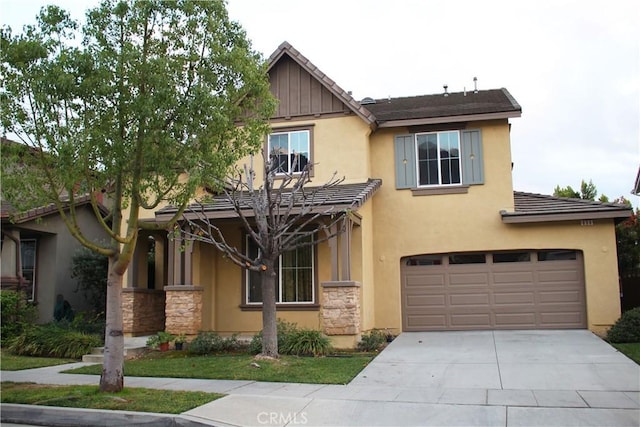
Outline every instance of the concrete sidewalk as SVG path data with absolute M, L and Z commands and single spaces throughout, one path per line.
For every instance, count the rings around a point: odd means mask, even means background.
M 207 380 L 125 377 L 126 387 L 216 392 L 229 395 L 186 412 L 162 425 L 285 426 L 303 425 L 314 426 L 546 426 L 550 425 L 603 426 L 640 426 L 640 367 L 604 342 L 586 331 L 535 331 L 501 332 L 402 334 L 348 385 L 324 385 L 222 380 Z M 51 384 L 98 384 L 98 376 L 62 374 L 58 371 L 86 364 L 77 364 L 1 373 L 3 381 L 24 381 Z M 111 417 L 101 417 L 94 425 L 117 425 L 102 423 Z M 3 404 L 3 421 L 6 412 Z

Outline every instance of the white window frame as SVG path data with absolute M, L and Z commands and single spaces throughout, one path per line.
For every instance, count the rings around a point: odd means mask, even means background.
M 292 174 L 297 174 L 301 173 L 302 168 L 298 168 L 301 170 L 295 172 L 291 170 L 291 159 L 290 157 L 292 153 L 291 146 L 291 134 L 304 133 L 307 135 L 307 152 L 308 156 L 307 160 L 307 164 L 312 164 L 312 152 L 311 133 L 309 129 L 297 129 L 293 130 L 274 131 L 268 136 L 267 145 L 267 152 L 270 157 L 272 153 L 271 137 L 275 135 L 287 135 L 287 154 L 288 158 L 287 165 L 287 172 L 277 172 L 277 175 Z
M 448 131 L 422 132 L 414 134 L 414 141 L 416 169 L 416 180 L 417 188 L 427 188 L 444 187 L 459 186 L 463 185 L 463 173 L 464 175 L 462 160 L 462 136 L 460 130 L 452 130 Z M 460 182 L 456 183 L 443 184 L 442 181 L 441 160 L 440 153 L 440 135 L 445 133 L 456 133 L 458 136 L 458 159 L 457 157 Z M 420 184 L 421 179 L 420 172 L 420 155 L 419 150 L 418 137 L 422 135 L 432 135 L 435 134 L 437 138 L 437 154 L 438 176 L 438 184 Z
M 282 276 L 282 254 L 278 260 L 278 275 L 276 285 L 278 290 L 276 300 L 276 305 L 306 305 L 315 304 L 316 300 L 315 273 L 316 275 L 315 250 L 315 244 L 310 244 L 311 254 L 311 301 L 282 301 L 283 295 Z M 250 296 L 250 275 L 251 271 L 245 268 L 245 305 L 260 306 L 263 302 L 252 302 L 249 300 Z M 251 239 L 247 234 L 246 239 L 246 252 L 248 252 Z M 260 250 L 258 247 L 258 255 Z

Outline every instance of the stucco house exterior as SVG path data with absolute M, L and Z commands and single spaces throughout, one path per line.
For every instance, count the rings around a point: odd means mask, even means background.
M 314 165 L 311 186 L 324 184 L 335 171 L 346 178 L 340 187 L 342 202 L 352 210 L 345 222 L 347 232 L 338 237 L 282 257 L 279 268 L 278 317 L 326 332 L 336 346 L 354 346 L 362 332 L 377 328 L 391 332 L 490 329 L 584 328 L 603 333 L 620 315 L 614 222 L 631 214 L 628 208 L 620 205 L 559 198 L 513 191 L 510 121 L 521 116 L 521 107 L 506 89 L 471 91 L 400 98 L 355 100 L 286 41 L 269 58 L 270 89 L 280 103 L 264 150 L 278 149 L 286 156 L 297 156 Z M 260 296 L 254 279 L 206 243 L 168 239 L 166 233 L 152 233 L 141 238 L 123 290 L 125 334 L 140 335 L 167 328 L 171 332 L 194 334 L 199 330 L 251 334 L 261 330 Z M 220 226 L 229 241 L 246 251 L 254 250 L 230 208 L 220 200 L 206 214 Z M 148 221 L 162 220 L 172 207 L 144 213 Z
M 2 247 L 0 256 L 1 274 L 0 282 L 2 290 L 20 289 L 24 291 L 28 300 L 36 304 L 38 311 L 38 321 L 42 323 L 52 321 L 57 295 L 62 295 L 71 305 L 75 313 L 93 308 L 92 301 L 87 301 L 81 292 L 75 292 L 77 288 L 77 280 L 71 277 L 72 261 L 73 256 L 82 246 L 70 233 L 54 205 L 44 206 L 18 213 L 8 202 L 2 200 L 0 209 Z M 79 199 L 76 205 L 76 213 L 80 227 L 88 238 L 95 241 L 106 240 L 107 235 L 98 222 L 91 207 L 88 196 Z

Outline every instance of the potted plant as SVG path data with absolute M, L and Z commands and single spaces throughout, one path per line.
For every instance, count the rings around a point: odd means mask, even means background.
M 151 348 L 155 349 L 159 349 L 161 351 L 167 351 L 169 348 L 169 343 L 175 339 L 173 335 L 167 332 L 163 331 L 159 331 L 158 333 L 148 338 L 146 345 Z
M 184 343 L 186 342 L 186 337 L 184 333 L 180 334 L 176 337 L 174 342 L 175 344 L 175 349 L 178 350 L 183 350 Z

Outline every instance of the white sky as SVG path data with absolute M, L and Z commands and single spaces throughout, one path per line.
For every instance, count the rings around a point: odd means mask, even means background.
M 448 84 L 451 93 L 473 88 L 473 77 L 478 76 L 478 89 L 507 88 L 523 108 L 522 118 L 511 119 L 514 190 L 551 194 L 556 184 L 578 188 L 581 179 L 592 179 L 599 191 L 612 199 L 624 194 L 637 207 L 640 199 L 630 194 L 640 163 L 640 3 L 636 0 L 519 0 L 330 0 L 314 1 L 292 0 L 228 0 L 229 15 L 244 27 L 256 50 L 268 57 L 283 40 L 288 41 L 345 90 L 352 91 L 354 98 L 421 95 L 442 92 L 442 84 Z M 16 33 L 27 23 L 31 23 L 42 4 L 55 3 L 72 12 L 73 17 L 82 18 L 85 9 L 97 4 L 97 0 L 0 0 L 0 25 L 10 25 Z

